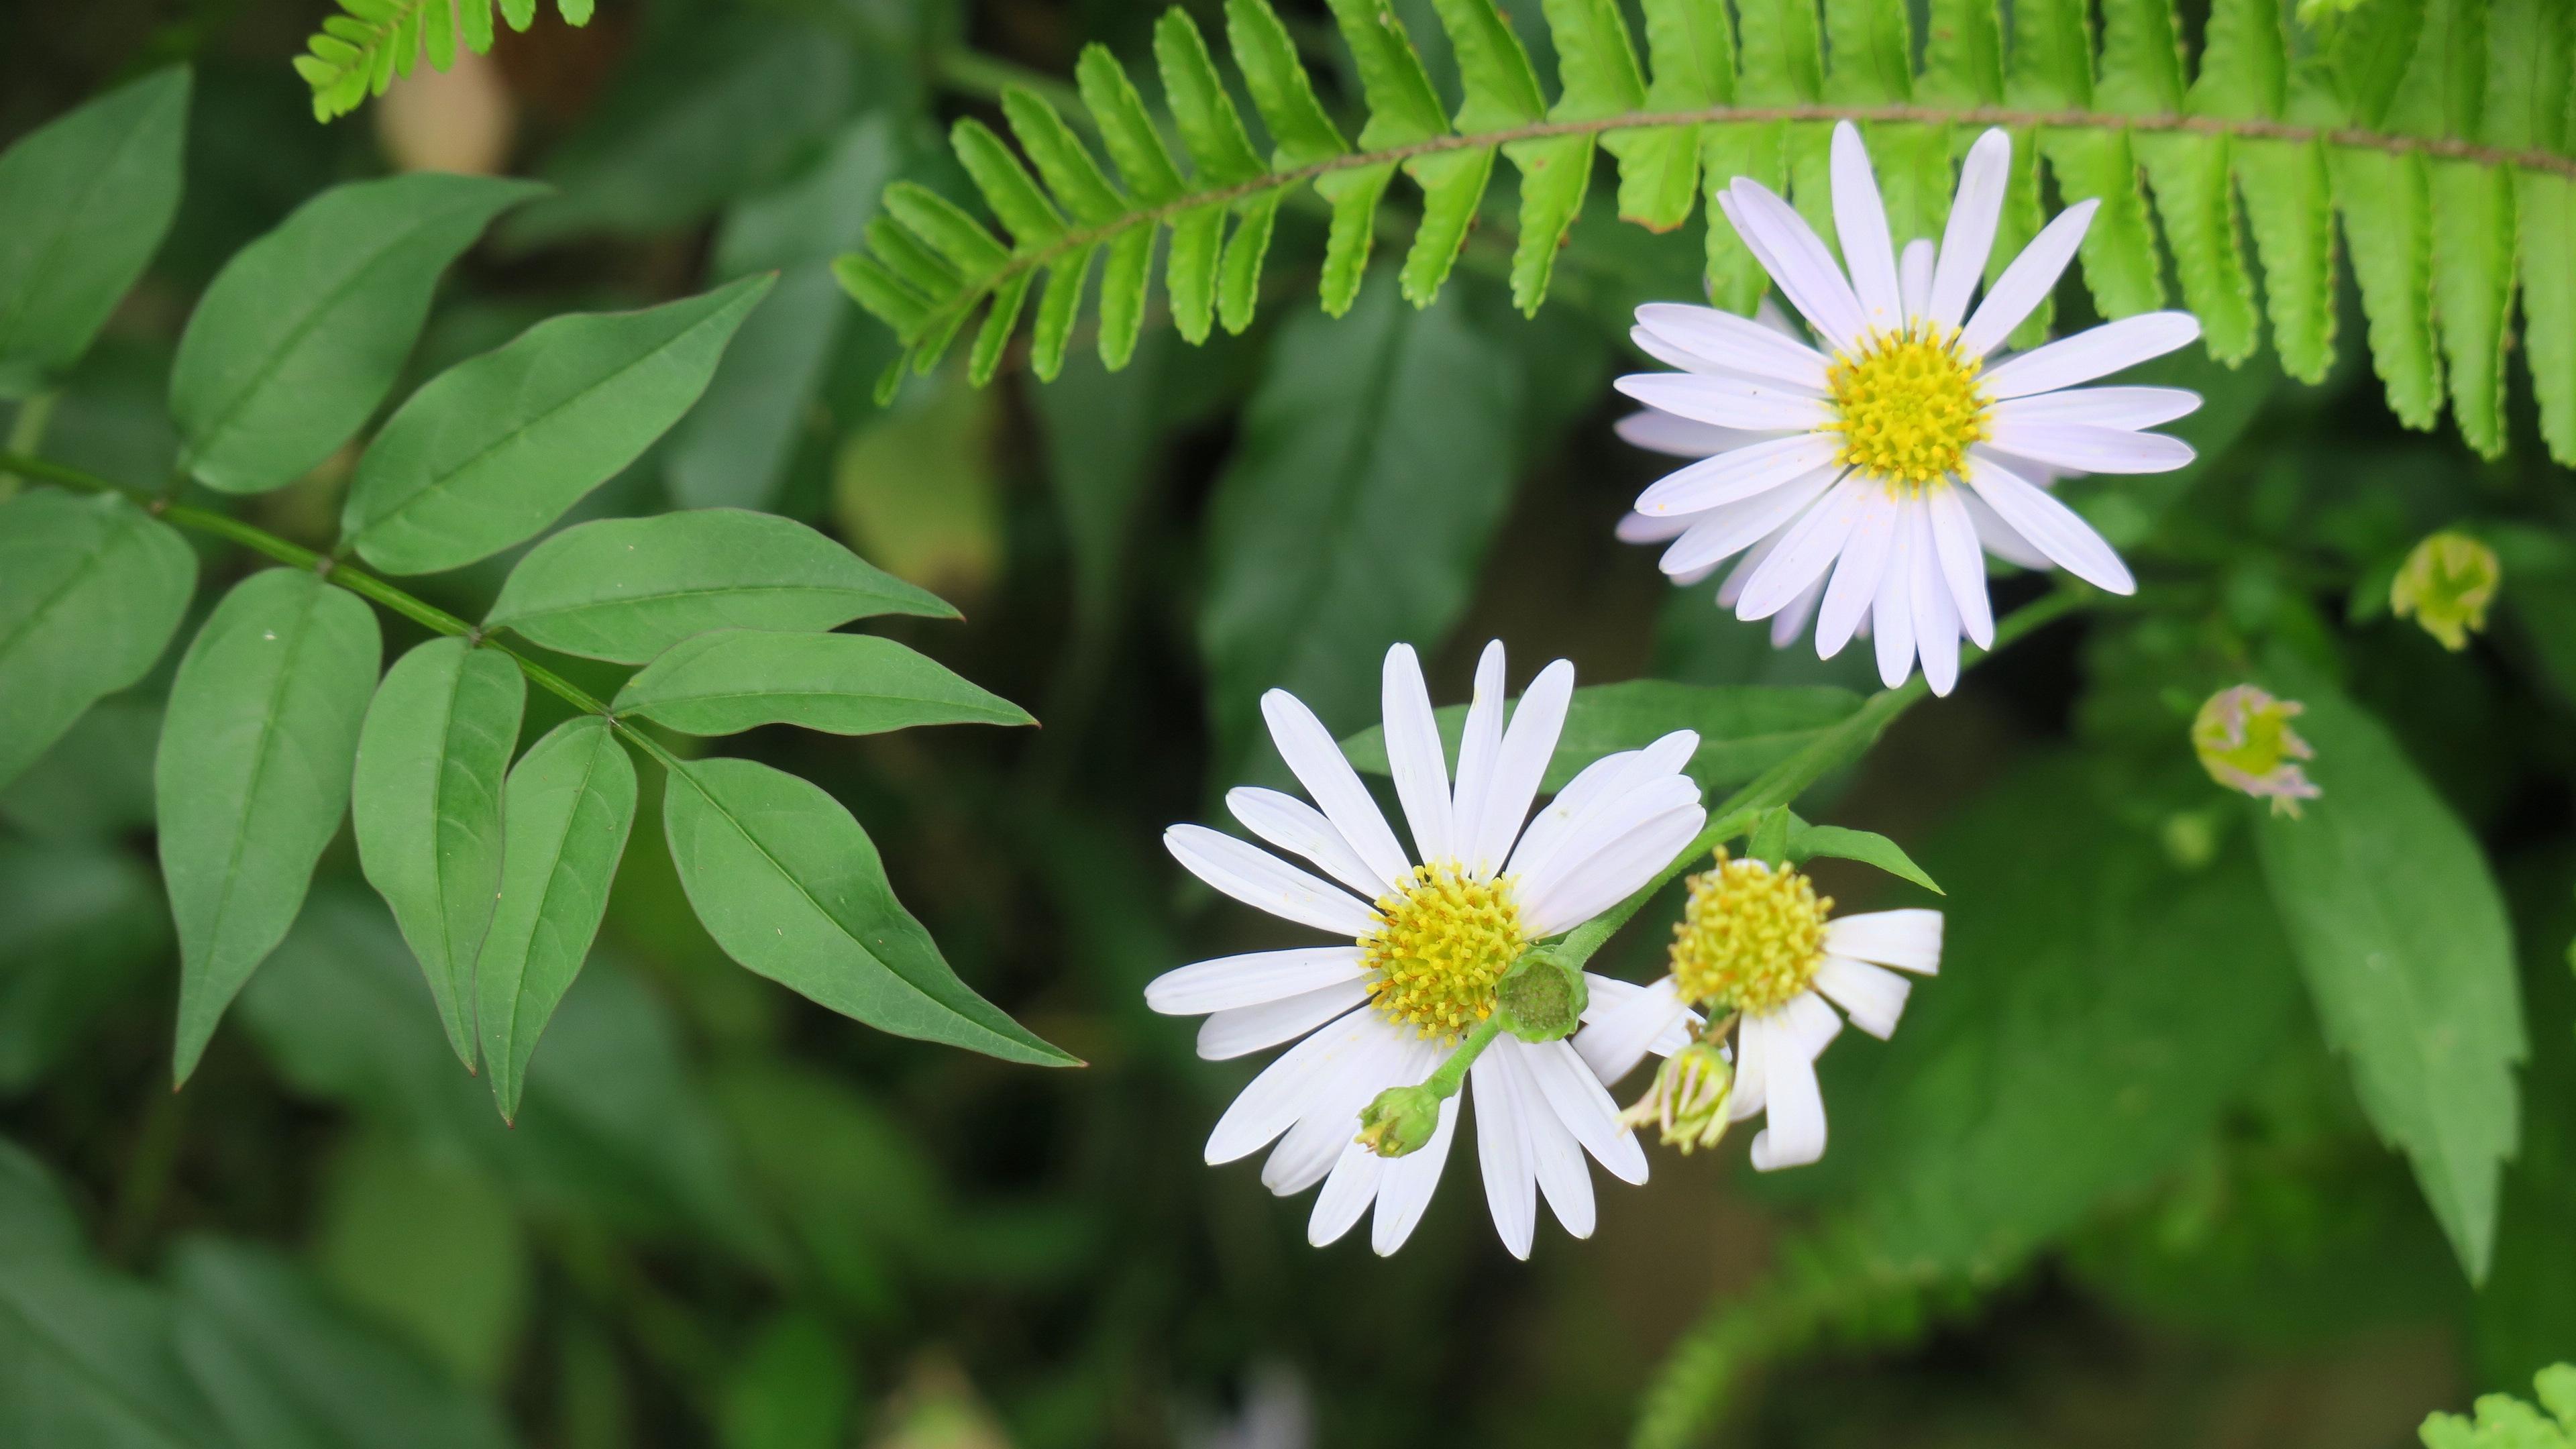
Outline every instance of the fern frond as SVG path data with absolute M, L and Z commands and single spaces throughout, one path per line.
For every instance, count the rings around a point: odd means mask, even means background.
M 2111 318 L 2167 306 L 2168 278 L 2202 320 L 2211 354 L 2233 365 L 2269 339 L 2288 372 L 2318 381 L 2333 360 L 2338 226 L 2363 295 L 2370 353 L 2400 419 L 2430 429 L 2447 408 L 2478 453 L 2502 452 L 2509 354 L 2524 355 L 2552 455 L 2576 464 L 2576 158 L 2569 153 L 2570 13 L 2556 0 L 2372 0 L 2296 46 L 2280 0 L 2213 0 L 2200 57 L 2187 66 L 2172 0 L 2099 0 L 2066 0 L 2018 0 L 2008 46 L 1995 0 L 1929 0 L 1923 35 L 1906 0 L 1641 1 L 1643 54 L 1618 0 L 1540 0 L 1557 63 L 1553 97 L 1495 0 L 1433 0 L 1459 70 L 1459 98 L 1441 96 L 1403 24 L 1382 0 L 1329 0 L 1359 83 L 1351 125 L 1327 107 L 1269 0 L 1226 0 L 1226 41 L 1269 148 L 1237 110 L 1199 26 L 1175 8 L 1154 28 L 1154 60 L 1171 113 L 1159 123 L 1116 58 L 1091 46 L 1077 69 L 1085 132 L 1029 92 L 1005 90 L 1000 110 L 1017 149 L 980 121 L 956 128 L 958 155 L 1009 240 L 918 186 L 889 193 L 887 218 L 838 270 L 850 294 L 899 333 L 911 369 L 928 370 L 979 312 L 974 377 L 990 378 L 1041 275 L 1030 361 L 1041 379 L 1055 376 L 1099 260 L 1099 347 L 1110 367 L 1124 364 L 1146 315 L 1160 235 L 1171 316 L 1188 341 L 1249 326 L 1277 210 L 1307 186 L 1331 214 L 1319 297 L 1336 316 L 1357 297 L 1382 201 L 1401 175 L 1422 209 L 1397 275 L 1407 299 L 1428 306 L 1452 271 L 1502 158 L 1516 174 L 1520 205 L 1509 276 L 1516 305 L 1533 312 L 1546 296 L 1559 246 L 1591 194 L 1595 149 L 1614 158 L 1619 215 L 1658 232 L 1708 213 L 1706 273 L 1717 304 L 1750 313 L 1769 282 L 1707 198 L 1737 175 L 1781 191 L 1831 241 L 1827 149 L 1833 122 L 1854 119 L 1867 130 L 1898 241 L 1941 232 L 1959 155 L 1989 125 L 2013 132 L 2016 162 L 1992 265 L 1999 269 L 2042 225 L 2043 171 L 2063 200 L 2102 199 L 2079 260 L 2098 309 Z M 2045 309 L 2016 341 L 2044 335 Z
M 2569 1449 L 2576 1444 L 2576 1367 L 2561 1363 L 2539 1371 L 2534 1384 L 2537 1405 L 2502 1393 L 2483 1395 L 2474 1405 L 2474 1419 L 2447 1413 L 2431 1414 L 2418 1431 L 2426 1449 Z
M 494 40 L 492 13 L 496 0 L 335 0 L 344 13 L 327 17 L 292 64 L 311 88 L 316 120 L 326 122 L 356 110 L 370 95 L 381 96 L 395 77 L 410 75 L 424 54 L 433 70 L 444 72 L 453 66 L 459 44 L 476 54 L 488 52 Z M 497 0 L 502 17 L 513 31 L 526 31 L 534 21 L 537 0 Z M 586 26 L 593 12 L 595 0 L 556 0 L 557 13 L 569 26 Z

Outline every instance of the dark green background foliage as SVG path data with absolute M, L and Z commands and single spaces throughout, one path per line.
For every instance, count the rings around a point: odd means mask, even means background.
M 22 469 L 0 498 L 0 1444 L 258 1449 L 1202 1445 L 2382 1446 L 2576 1352 L 2576 509 L 2565 472 L 2576 345 L 2562 180 L 2528 185 L 2518 234 L 2495 167 L 2210 147 L 2116 127 L 2048 133 L 2014 216 L 2127 184 L 2054 308 L 2061 328 L 2176 297 L 2208 313 L 2213 342 L 2150 369 L 2207 395 L 2188 472 L 2066 488 L 2139 571 L 2134 601 L 2085 595 L 1936 701 L 1877 695 L 1862 656 L 1777 652 L 1609 532 L 1657 466 L 1611 436 L 1632 304 L 1746 290 L 1742 258 L 1697 218 L 1687 144 L 1631 133 L 1578 193 L 1514 197 L 1432 166 L 1183 224 L 1097 305 L 997 329 L 875 404 L 911 345 L 841 295 L 834 259 L 907 246 L 880 198 L 938 196 L 986 216 L 995 155 L 950 133 L 1046 137 L 1040 96 L 1091 146 L 1117 97 L 1093 41 L 1142 83 L 1136 123 L 1214 114 L 1163 89 L 1175 24 L 1124 0 L 664 0 L 436 5 L 426 64 L 373 100 L 375 53 L 306 46 L 320 0 L 106 0 L 13 12 L 0 55 L 0 146 L 61 122 L 0 166 L 0 434 L 6 450 L 168 500 L 186 532 Z M 1947 890 L 1948 956 L 1889 1045 L 1849 1034 L 1823 1062 L 1834 1148 L 1820 1166 L 1755 1180 L 1736 1141 L 1604 1194 L 1597 1238 L 1504 1255 L 1464 1157 L 1398 1257 L 1304 1246 L 1304 1213 L 1198 1149 L 1251 1063 L 1203 1064 L 1140 987 L 1179 962 L 1282 942 L 1174 871 L 1156 838 L 1235 780 L 1279 775 L 1253 703 L 1287 685 L 1343 734 L 1370 727 L 1385 645 L 1416 641 L 1446 702 L 1496 634 L 1521 678 L 1560 653 L 1609 691 L 1581 697 L 1569 751 L 1694 722 L 1711 738 L 1691 769 L 1718 794 L 1896 723 L 1797 801 L 1805 820 L 1885 832 Z M 2009 57 L 1951 25 L 1995 6 L 1831 3 L 1802 48 L 1756 0 L 1725 75 L 1666 76 L 1668 3 L 1514 6 L 1528 76 L 1448 37 L 1467 0 L 1395 0 L 1437 101 L 1371 111 L 1332 6 L 1280 7 L 1332 134 L 1269 135 L 1277 95 L 1234 94 L 1247 136 L 1167 134 L 1191 176 L 1627 106 L 1993 103 L 2363 128 L 2565 154 L 2568 25 L 2544 0 L 2368 0 L 2331 36 L 2283 20 L 2271 71 L 2217 42 L 2262 2 L 2108 3 L 2097 57 L 2079 5 L 2023 0 Z M 2185 740 L 2198 701 L 2245 679 L 2304 700 L 2324 798 L 2282 822 L 2209 785 Z M 2491 631 L 2453 655 L 2385 608 L 2396 560 L 2441 525 L 2492 541 L 2508 575 Z M 614 710 L 614 727 L 410 618 L 223 540 L 236 525 L 385 574 Z M 1882 164 L 1900 218 L 1937 215 L 1949 125 Z M 1705 151 L 1790 180 L 1814 137 L 1717 129 Z M 1653 91 L 1628 95 L 1601 52 L 1550 43 L 1617 24 L 1653 45 Z M 1846 909 L 1932 899 L 1871 869 L 1818 864 Z M 508 794 L 509 839 L 433 853 L 441 822 Z M 1677 904 L 1663 899 L 1597 961 L 1643 977 Z M 1246 3 L 1188 5 L 1234 87 Z M 296 787 L 190 797 L 183 784 L 276 766 Z M 1222 1438 L 1242 1415 L 1312 1419 L 1311 1439 Z M 2048 580 L 2000 573 L 1998 611 L 2050 597 Z M 452 886 L 500 872 L 490 926 Z M 2138 43 L 2174 23 L 2183 66 Z M 245 846 L 209 881 L 206 841 Z

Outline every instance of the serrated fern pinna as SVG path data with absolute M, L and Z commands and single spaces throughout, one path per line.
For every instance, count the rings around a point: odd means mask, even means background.
M 474 54 L 488 53 L 494 41 L 493 11 L 497 2 L 502 18 L 513 31 L 526 31 L 534 21 L 538 0 L 336 0 L 343 13 L 326 17 L 292 64 L 310 87 L 316 120 L 327 121 L 356 110 L 369 95 L 382 96 L 395 77 L 410 75 L 424 54 L 434 70 L 445 72 L 453 66 L 459 43 Z M 557 12 L 569 26 L 586 26 L 593 12 L 595 0 L 555 0 Z
M 1268 137 L 1267 157 L 1233 102 L 1198 26 L 1179 8 L 1160 17 L 1153 46 L 1169 116 L 1157 118 L 1117 59 L 1093 44 L 1076 69 L 1083 108 L 1115 175 L 1053 105 L 1026 89 L 1005 90 L 1001 107 L 1019 153 L 979 119 L 953 127 L 956 153 L 1010 240 L 924 186 L 899 183 L 839 278 L 858 303 L 896 329 L 909 367 L 927 371 L 980 310 L 969 371 L 981 383 L 997 368 L 1042 272 L 1030 361 L 1041 379 L 1057 375 L 1100 254 L 1099 353 L 1112 369 L 1128 360 L 1145 319 L 1158 232 L 1171 233 L 1163 270 L 1173 321 L 1189 341 L 1249 325 L 1277 210 L 1296 187 L 1310 184 L 1332 213 L 1320 293 L 1328 313 L 1347 310 L 1361 285 L 1379 205 L 1399 171 L 1421 192 L 1422 213 L 1399 276 L 1406 297 L 1427 305 L 1455 263 L 1501 154 L 1521 175 L 1512 293 L 1524 311 L 1542 302 L 1559 245 L 1590 195 L 1595 146 L 1616 158 L 1619 214 L 1657 232 L 1681 227 L 1713 188 L 1745 175 L 1786 193 L 1829 240 L 1826 158 L 1831 122 L 1850 117 L 1868 128 L 1897 238 L 1939 235 L 1956 157 L 1988 125 L 2014 132 L 2016 172 L 1995 259 L 2008 259 L 2042 222 L 2041 165 L 2063 197 L 2103 200 L 2080 257 L 2095 302 L 2113 318 L 2168 305 L 2165 259 L 2214 356 L 2234 364 L 2256 352 L 2265 314 L 2283 367 L 2316 381 L 2333 360 L 2337 212 L 2369 322 L 2369 347 L 2399 418 L 2431 429 L 2445 400 L 2476 451 L 2501 453 L 2515 306 L 2549 451 L 2576 463 L 2576 160 L 2569 159 L 2571 14 L 2558 0 L 2375 0 L 2348 16 L 2294 25 L 2282 0 L 2215 0 L 2192 62 L 2170 0 L 2101 0 L 2098 36 L 2087 0 L 2018 0 L 2008 46 L 1997 0 L 1931 0 L 1922 34 L 1898 0 L 1643 0 L 1645 64 L 1617 0 L 1542 0 L 1559 76 L 1551 102 L 1515 30 L 1490 0 L 1432 0 L 1464 92 L 1453 108 L 1385 0 L 1329 0 L 1361 89 L 1356 137 L 1325 103 L 1270 0 L 1225 0 L 1232 57 Z M 1707 226 L 1707 282 L 1717 304 L 1749 313 L 1768 284 L 1723 219 Z M 2261 309 L 2239 231 L 2249 234 L 2263 282 Z

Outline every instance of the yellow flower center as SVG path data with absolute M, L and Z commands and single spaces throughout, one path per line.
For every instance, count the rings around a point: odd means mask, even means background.
M 1837 463 L 1878 478 L 1893 488 L 1909 485 L 1917 489 L 1961 471 L 1969 445 L 1989 437 L 1988 400 L 1977 383 L 1982 362 L 1959 353 L 1955 330 L 1911 326 L 1899 333 L 1872 333 L 1856 356 L 1837 355 L 1827 372 L 1834 420 L 1824 426 L 1843 437 Z
M 1379 927 L 1359 940 L 1374 1007 L 1391 1022 L 1414 1025 L 1421 1037 L 1456 1038 L 1493 1012 L 1496 983 L 1527 945 L 1509 878 L 1472 879 L 1453 861 L 1415 867 L 1403 888 L 1380 897 L 1375 904 Z
M 1775 870 L 1762 860 L 1731 860 L 1720 846 L 1713 869 L 1690 878 L 1684 919 L 1675 926 L 1670 968 L 1683 998 L 1732 1011 L 1764 1013 L 1777 1009 L 1808 988 L 1822 960 L 1822 940 L 1832 898 L 1817 896 L 1810 878 L 1793 869 Z

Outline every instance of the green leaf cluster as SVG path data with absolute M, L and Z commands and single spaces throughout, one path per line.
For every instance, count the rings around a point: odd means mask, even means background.
M 537 0 L 334 0 L 343 13 L 328 16 L 306 42 L 306 53 L 294 57 L 295 71 L 310 85 L 315 119 L 326 122 L 356 110 L 370 96 L 382 96 L 396 77 L 410 75 L 424 57 L 435 72 L 451 69 L 460 45 L 473 54 L 487 54 L 495 41 L 494 9 L 513 31 L 527 31 L 538 10 Z M 592 17 L 595 0 L 554 0 L 557 13 L 568 26 L 586 26 Z
M 2325 49 L 2297 45 L 2275 0 L 2214 0 L 2196 65 L 2185 66 L 2172 0 L 2109 0 L 2033 0 L 2015 7 L 2009 45 L 1995 0 L 1834 0 L 1648 1 L 1642 54 L 1620 5 L 1550 0 L 1539 8 L 1558 70 L 1552 98 L 1512 22 L 1489 0 L 1440 0 L 1432 7 L 1456 64 L 1457 97 L 1441 95 L 1397 12 L 1372 0 L 1334 0 L 1331 10 L 1359 89 L 1333 105 L 1269 0 L 1227 0 L 1225 36 L 1267 143 L 1257 140 L 1195 19 L 1174 8 L 1154 26 L 1152 53 L 1169 114 L 1151 112 L 1119 59 L 1095 43 L 1077 66 L 1083 129 L 1033 89 L 1004 88 L 1000 110 L 1017 150 L 981 118 L 959 120 L 951 136 L 959 160 L 1004 234 L 926 186 L 897 183 L 866 246 L 837 265 L 843 287 L 899 335 L 914 372 L 930 369 L 979 314 L 969 373 L 990 378 L 1036 292 L 1029 361 L 1042 380 L 1058 375 L 1098 262 L 1100 357 L 1124 366 L 1147 316 L 1158 249 L 1172 322 L 1191 343 L 1250 325 L 1277 215 L 1308 186 L 1331 218 L 1319 289 L 1325 311 L 1342 316 L 1358 299 L 1383 201 L 1401 172 L 1422 206 L 1398 276 L 1405 298 L 1430 306 L 1480 218 L 1499 155 L 1520 175 L 1509 283 L 1515 305 L 1533 313 L 1547 294 L 1557 253 L 1594 191 L 1595 150 L 1614 158 L 1618 215 L 1657 232 L 1709 211 L 1705 280 L 1716 303 L 1749 314 L 1769 285 L 1751 254 L 1705 199 L 1739 176 L 1784 192 L 1831 242 L 1826 149 L 1834 120 L 1864 123 L 1898 243 L 1942 232 L 1958 155 L 1987 126 L 2014 134 L 2015 165 L 1990 276 L 2038 231 L 2045 176 L 2063 201 L 2101 201 L 2080 256 L 2098 311 L 2117 318 L 2180 301 L 2201 318 L 2211 355 L 2233 365 L 2270 341 L 2289 374 L 2320 381 L 2334 358 L 2338 256 L 2349 251 L 2390 405 L 2409 427 L 2433 428 L 2446 403 L 2471 447 L 2491 457 L 2504 450 L 2508 359 L 2518 330 L 2552 456 L 2576 463 L 2575 153 L 2569 151 L 2570 20 L 2546 0 L 2384 0 L 2342 20 Z M 2045 308 L 2018 341 L 2044 334 Z

